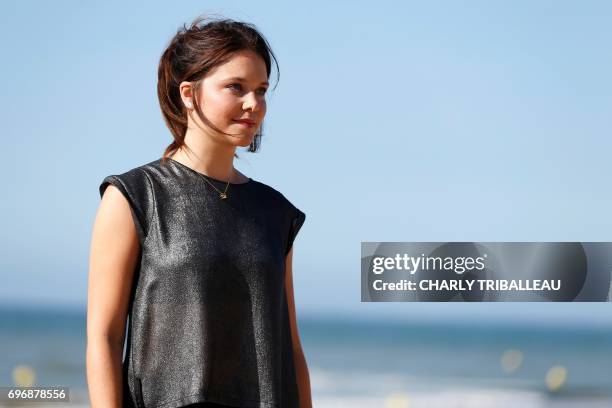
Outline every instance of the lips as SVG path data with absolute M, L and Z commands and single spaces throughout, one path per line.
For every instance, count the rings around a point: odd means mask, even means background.
M 235 122 L 249 126 L 254 126 L 255 124 L 255 122 L 254 121 L 244 120 L 234 120 Z

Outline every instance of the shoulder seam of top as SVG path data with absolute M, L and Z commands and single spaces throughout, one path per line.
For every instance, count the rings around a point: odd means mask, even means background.
M 283 194 L 280 191 L 273 187 L 269 185 L 264 183 L 260 183 L 263 187 L 279 199 L 281 199 L 285 198 Z

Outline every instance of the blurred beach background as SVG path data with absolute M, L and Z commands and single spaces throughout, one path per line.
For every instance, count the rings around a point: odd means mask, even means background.
M 0 41 L 2 48 L 0 109 L 5 154 L 0 164 L 4 186 L 0 209 L 0 385 L 70 386 L 72 406 L 88 406 L 85 372 L 85 330 L 88 260 L 91 229 L 99 201 L 98 186 L 105 176 L 123 172 L 158 158 L 171 140 L 160 113 L 156 94 L 157 66 L 161 53 L 178 28 L 206 12 L 254 23 L 267 37 L 280 63 L 278 88 L 273 70 L 261 150 L 256 155 L 240 151 L 235 166 L 248 176 L 278 189 L 308 217 L 295 242 L 293 275 L 298 324 L 311 375 L 314 407 L 612 407 L 612 303 L 360 303 L 360 241 L 419 242 L 612 241 L 611 190 L 612 60 L 612 3 L 604 1 L 435 1 L 419 2 L 367 1 L 309 2 L 179 1 L 104 2 L 11 0 L 0 2 Z
M 459 321 L 439 321 L 386 322 L 357 319 L 321 319 L 303 318 L 300 322 L 301 337 L 309 366 L 314 407 L 609 407 L 612 403 L 612 331 L 611 325 L 543 324 L 506 324 L 495 322 L 471 324 Z M 88 406 L 85 366 L 85 316 L 83 312 L 2 307 L 0 311 L 0 348 L 3 352 L 0 384 L 30 386 L 36 385 L 70 387 L 70 402 L 63 406 Z M 48 403 L 47 406 L 60 406 L 60 403 Z

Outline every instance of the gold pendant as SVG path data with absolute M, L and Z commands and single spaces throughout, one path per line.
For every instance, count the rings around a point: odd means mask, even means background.
M 227 198 L 227 194 L 225 192 L 221 192 L 220 195 L 221 199 L 225 199 Z

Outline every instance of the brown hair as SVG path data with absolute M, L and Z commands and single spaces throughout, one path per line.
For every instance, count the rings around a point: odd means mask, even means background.
M 260 56 L 266 64 L 268 80 L 271 72 L 271 60 L 274 60 L 277 70 L 277 84 L 280 74 L 277 61 L 266 39 L 258 31 L 254 25 L 229 19 L 215 19 L 198 16 L 188 28 L 184 25 L 179 29 L 162 55 L 159 62 L 157 90 L 160 106 L 165 122 L 175 139 L 164 151 L 162 162 L 184 145 L 184 140 L 187 127 L 187 112 L 180 95 L 179 86 L 182 81 L 193 81 L 193 104 L 198 116 L 203 122 L 217 131 L 225 134 L 204 117 L 200 110 L 197 95 L 204 77 L 213 68 L 226 62 L 237 52 L 249 50 Z M 256 152 L 260 146 L 263 123 L 249 147 L 247 152 Z

